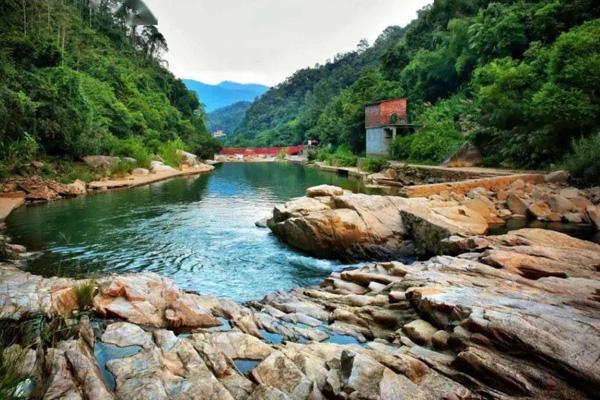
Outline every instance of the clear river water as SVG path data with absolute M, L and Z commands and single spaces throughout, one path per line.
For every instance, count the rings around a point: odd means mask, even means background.
M 213 173 L 196 177 L 175 179 L 133 189 L 90 195 L 79 198 L 20 208 L 7 219 L 7 232 L 15 243 L 22 244 L 37 255 L 28 262 L 27 268 L 33 273 L 48 276 L 92 277 L 110 272 L 120 273 L 150 271 L 170 277 L 182 288 L 242 301 L 259 298 L 274 291 L 317 284 L 332 271 L 348 267 L 333 261 L 315 259 L 297 252 L 282 243 L 267 229 L 256 228 L 254 222 L 270 215 L 274 205 L 302 195 L 306 188 L 320 184 L 332 184 L 356 191 L 366 191 L 361 181 L 297 165 L 278 163 L 220 164 Z

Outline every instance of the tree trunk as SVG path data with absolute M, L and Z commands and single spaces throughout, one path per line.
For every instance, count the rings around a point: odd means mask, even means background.
M 26 0 L 22 0 L 23 18 L 23 27 L 24 35 L 27 36 L 27 21 L 26 4 Z

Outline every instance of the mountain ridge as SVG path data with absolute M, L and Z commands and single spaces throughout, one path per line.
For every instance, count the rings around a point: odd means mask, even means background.
M 250 101 L 250 103 L 270 89 L 269 87 L 258 83 L 242 83 L 226 80 L 216 84 L 210 84 L 200 81 L 192 79 L 182 79 L 187 88 L 197 94 L 200 100 L 205 106 L 205 111 L 209 113 L 221 108 L 226 107 L 241 101 Z

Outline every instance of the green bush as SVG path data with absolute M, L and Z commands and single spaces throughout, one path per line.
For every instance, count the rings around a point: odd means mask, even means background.
M 462 135 L 452 132 L 425 131 L 405 136 L 399 136 L 393 141 L 391 149 L 392 157 L 398 160 L 410 162 L 418 162 L 434 164 L 440 163 L 444 161 L 456 152 L 464 142 Z
M 126 157 L 130 157 L 136 159 L 139 167 L 146 168 L 150 168 L 152 156 L 151 154 L 139 137 L 132 137 L 125 139 L 116 139 L 112 144 L 111 154 L 115 156 Z
M 5 180 L 9 178 L 10 177 L 10 173 L 7 166 L 3 163 L 0 163 L 0 182 Z
M 164 160 L 165 164 L 175 168 L 179 168 L 182 162 L 182 156 L 179 151 L 185 150 L 185 146 L 183 142 L 179 139 L 175 139 L 162 144 L 159 147 L 158 155 Z
M 315 157 L 316 160 L 322 162 L 327 162 L 329 158 L 332 154 L 332 151 L 329 149 L 325 148 L 321 148 L 316 152 Z
M 353 167 L 357 165 L 358 157 L 352 153 L 352 151 L 346 146 L 341 146 L 336 149 L 337 150 L 326 159 L 330 165 L 341 167 Z
M 568 170 L 575 178 L 580 180 L 582 183 L 595 185 L 600 183 L 600 132 L 588 137 L 573 141 L 572 152 L 565 156 L 563 162 L 564 168 Z
M 367 157 L 358 159 L 357 165 L 360 170 L 368 172 L 373 172 L 373 173 L 382 171 L 388 165 L 388 161 L 383 157 Z
M 44 164 L 39 173 L 43 178 L 56 180 L 62 183 L 69 184 L 76 180 L 80 180 L 86 182 L 90 182 L 102 178 L 104 174 L 82 162 L 76 162 L 69 160 L 54 158 L 44 159 Z
M 114 177 L 121 178 L 126 176 L 130 174 L 136 167 L 136 163 L 124 159 L 120 159 L 118 162 L 111 166 L 110 171 L 110 175 Z
M 38 154 L 39 150 L 39 146 L 35 138 L 29 134 L 25 133 L 21 139 L 13 142 L 8 145 L 8 151 L 7 158 L 15 160 L 25 161 L 32 160 Z

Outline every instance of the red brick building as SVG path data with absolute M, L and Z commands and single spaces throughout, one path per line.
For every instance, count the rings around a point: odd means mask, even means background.
M 388 156 L 391 143 L 397 134 L 408 127 L 407 99 L 393 99 L 370 104 L 366 106 L 365 111 L 366 145 L 366 149 L 367 155 L 375 155 Z

